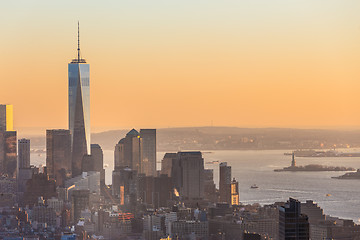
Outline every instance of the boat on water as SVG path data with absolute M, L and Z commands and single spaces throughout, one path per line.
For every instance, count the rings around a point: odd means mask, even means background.
M 250 188 L 252 189 L 256 189 L 259 188 L 256 184 L 253 184 L 253 186 L 252 184 Z
M 332 195 L 330 194 L 326 194 L 326 197 L 330 197 Z

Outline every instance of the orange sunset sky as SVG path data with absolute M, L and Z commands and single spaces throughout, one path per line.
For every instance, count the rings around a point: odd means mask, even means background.
M 23 0 L 2 2 L 0 10 L 0 103 L 14 105 L 15 129 L 26 132 L 35 131 L 40 132 L 48 128 L 67 128 L 67 65 L 76 55 L 77 21 L 80 20 L 81 49 L 82 55 L 90 65 L 91 101 L 91 126 L 93 132 L 110 129 L 198 126 L 281 127 L 314 128 L 360 128 L 360 1 L 356 0 L 270 0 L 181 0 L 149 0 L 101 1 L 69 0 L 57 1 L 39 0 L 31 1 Z

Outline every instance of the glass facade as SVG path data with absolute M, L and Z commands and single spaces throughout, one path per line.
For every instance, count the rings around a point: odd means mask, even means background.
M 4 134 L 4 142 L 5 146 L 4 147 L 5 153 L 4 166 L 4 170 L 7 175 L 11 177 L 15 177 L 16 176 L 17 162 L 17 132 L 15 131 L 6 131 Z
M 68 65 L 69 87 L 69 127 L 71 135 L 72 155 L 72 173 L 74 177 L 81 174 L 82 159 L 85 154 L 91 155 L 90 138 L 90 95 L 89 72 L 89 64 L 86 64 L 85 59 L 75 59 Z
M 156 129 L 141 129 L 140 132 L 140 136 L 142 140 L 142 168 L 141 166 L 142 173 L 144 173 L 148 176 L 156 176 Z
M 72 165 L 71 158 L 71 151 L 70 130 L 57 129 L 59 130 L 46 130 L 46 161 L 47 171 L 50 177 L 56 180 L 56 186 L 64 186 L 65 180 L 71 176 L 71 169 Z
M 13 105 L 0 105 L 0 131 L 13 131 Z

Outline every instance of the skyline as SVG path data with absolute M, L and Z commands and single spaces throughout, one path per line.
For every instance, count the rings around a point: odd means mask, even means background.
M 158 1 L 151 3 L 125 1 L 121 3 L 108 2 L 113 8 L 89 1 L 86 6 L 78 11 L 71 10 L 63 15 L 69 1 L 53 4 L 37 1 L 33 5 L 24 1 L 22 5 L 7 2 L 1 12 L 2 27 L 5 36 L 1 45 L 0 76 L 4 87 L 0 91 L 0 102 L 14 105 L 14 129 L 27 131 L 31 128 L 43 127 L 43 135 L 48 128 L 67 128 L 67 79 L 66 66 L 68 59 L 75 57 L 77 24 L 78 19 L 82 26 L 82 56 L 92 63 L 91 76 L 91 126 L 94 132 L 113 129 L 207 126 L 326 128 L 360 128 L 360 116 L 357 92 L 360 87 L 358 70 L 360 51 L 360 18 L 356 12 L 360 5 L 357 1 L 329 1 L 324 5 L 319 2 L 299 1 L 288 3 L 283 0 L 270 3 L 245 1 L 241 3 L 230 1 L 226 5 L 215 1 L 200 1 L 188 7 L 187 1 L 182 3 Z M 75 9 L 86 1 L 74 2 Z M 15 7 L 19 8 L 14 15 L 10 15 Z M 56 7 L 61 10 L 51 15 Z

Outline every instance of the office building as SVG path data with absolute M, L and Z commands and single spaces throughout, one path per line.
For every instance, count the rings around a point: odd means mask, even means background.
M 231 197 L 231 205 L 239 205 L 239 185 L 238 181 L 234 180 L 236 179 L 234 177 L 233 180 L 231 182 L 231 193 L 230 191 Z
M 100 172 L 97 172 L 93 171 L 91 172 L 82 172 L 82 175 L 74 177 L 74 178 L 67 179 L 65 182 L 65 188 L 70 189 L 68 190 L 69 200 L 71 197 L 71 195 L 74 190 L 89 190 L 90 193 L 100 195 Z
M 114 152 L 114 169 L 119 168 L 129 167 L 131 163 L 125 162 L 124 153 L 125 142 L 125 138 L 123 138 L 116 144 Z
M 30 168 L 30 139 L 26 139 L 25 138 L 18 140 L 18 168 Z
M 214 218 L 220 216 L 224 216 L 232 213 L 233 210 L 230 204 L 221 202 L 222 203 L 216 203 L 216 206 L 214 207 L 210 207 L 208 211 L 209 212 L 209 216 L 210 218 Z
M 72 164 L 71 163 L 71 141 L 70 130 L 59 129 L 57 130 L 46 130 L 46 164 L 48 173 L 51 178 L 56 180 L 56 186 L 63 186 L 64 182 L 67 178 L 71 177 Z
M 71 217 L 72 223 L 76 224 L 81 216 L 81 211 L 87 209 L 89 206 L 89 199 L 90 191 L 88 190 L 83 190 L 74 190 L 71 197 L 71 205 L 72 203 L 71 210 Z
M 209 226 L 208 221 L 176 221 L 171 223 L 171 237 L 174 239 L 208 239 L 209 235 Z
M 216 190 L 216 186 L 213 178 L 214 174 L 214 173 L 213 169 L 204 169 L 204 194 L 205 199 L 206 199 L 212 202 L 218 202 L 218 195 Z
M 172 176 L 175 188 L 179 191 L 181 197 L 185 200 L 198 200 L 204 198 L 204 160 L 201 152 L 178 152 L 176 160 L 172 163 Z
M 46 201 L 47 206 L 54 209 L 57 214 L 59 214 L 63 211 L 64 205 L 64 201 L 60 199 L 56 198 L 51 198 Z
M 148 176 L 156 176 L 156 129 L 141 129 L 140 132 L 140 136 L 142 140 L 142 173 L 143 173 Z
M 16 202 L 16 190 L 17 192 L 16 185 L 16 180 L 13 178 L 9 178 L 4 176 L 0 176 L 0 208 L 5 207 L 13 207 Z
M 138 174 L 137 190 L 138 198 L 142 204 L 143 203 L 150 205 L 153 204 L 153 200 L 154 186 L 154 177 L 152 176 L 147 176 L 144 174 Z
M 165 213 L 165 226 L 166 232 L 165 230 L 166 235 L 170 236 L 172 235 L 171 228 L 171 224 L 176 221 L 178 220 L 177 213 L 178 212 L 167 212 L 169 213 Z
M 91 144 L 91 155 L 93 158 L 93 171 L 96 171 L 101 172 L 103 169 L 103 152 L 101 146 L 97 144 Z
M 13 105 L 0 105 L 0 131 L 4 132 L 5 131 L 13 131 Z
M 159 215 L 146 215 L 145 217 L 144 215 L 143 225 L 143 229 L 145 232 L 150 231 L 148 232 L 157 231 L 161 231 L 163 227 L 164 217 L 165 216 Z M 162 233 L 163 235 L 163 232 Z
M 11 178 L 6 178 L 8 177 L 1 176 L 0 179 L 0 193 L 8 193 L 15 194 L 16 192 L 16 180 Z
M 301 214 L 301 204 L 297 199 L 290 198 L 284 205 L 279 207 L 279 240 L 309 240 L 309 225 L 308 216 Z
M 243 240 L 260 240 L 262 239 L 260 234 L 256 233 L 254 233 L 244 232 L 243 235 Z
M 39 197 L 44 197 L 42 198 L 46 200 L 49 199 L 53 197 L 57 197 L 56 186 L 55 180 L 49 178 L 46 167 L 44 167 L 44 171 L 42 172 L 35 173 L 33 174 L 31 179 L 27 181 L 25 194 L 24 195 L 23 204 L 26 205 L 32 206 L 36 204 L 37 204 Z
M 147 176 L 144 174 L 140 174 L 138 177 L 138 197 L 142 202 L 147 204 L 151 206 L 156 209 L 160 207 L 168 207 L 168 202 L 172 199 L 173 191 L 173 185 L 170 177 L 166 175 L 161 174 L 159 177 Z
M 68 84 L 69 90 L 68 94 L 69 114 L 69 126 L 71 137 L 72 163 L 72 176 L 74 177 L 81 174 L 82 160 L 84 155 L 91 155 L 90 138 L 90 86 L 89 79 L 90 75 L 89 70 L 89 64 L 86 63 L 85 59 L 81 58 L 80 52 L 79 31 L 78 32 L 78 41 L 77 58 L 73 59 L 71 63 L 68 64 Z
M 35 221 L 38 223 L 42 224 L 46 224 L 47 226 L 56 227 L 56 213 L 54 208 L 44 205 L 44 199 L 43 201 L 41 197 L 38 202 L 37 206 L 34 206 L 31 212 L 30 219 L 31 221 Z
M 103 169 L 103 152 L 99 144 L 91 144 L 91 155 L 84 155 L 82 165 L 82 170 L 83 172 L 92 171 L 96 171 L 101 172 Z
M 33 175 L 39 173 L 39 168 L 32 166 L 28 167 L 30 168 L 20 168 L 18 169 L 17 182 L 17 193 L 19 201 L 19 204 L 22 205 L 23 203 L 23 196 L 24 194 L 27 190 L 27 184 L 28 180 L 32 179 Z
M 0 173 L 7 175 L 10 177 L 15 177 L 17 168 L 17 142 L 16 131 L 13 131 L 13 105 L 0 105 Z
M 0 172 L 12 178 L 16 176 L 17 166 L 17 132 L 15 131 L 7 131 L 1 132 L 0 130 Z
M 309 224 L 317 224 L 318 222 L 322 222 L 326 220 L 326 216 L 324 214 L 323 209 L 322 209 L 315 203 L 311 200 L 307 200 L 305 203 L 301 203 L 301 213 L 308 216 L 309 222 Z
M 220 201 L 222 202 L 231 203 L 231 193 L 230 195 L 231 189 L 231 166 L 228 166 L 226 162 L 222 162 L 219 166 L 219 174 L 220 172 L 219 183 Z
M 170 178 L 171 176 L 171 174 L 173 161 L 176 161 L 176 153 L 165 153 L 165 154 L 162 160 L 161 165 L 161 174 L 167 174 Z
M 129 210 L 134 209 L 136 205 L 137 197 L 137 171 L 133 170 L 129 168 L 124 168 L 122 169 L 116 169 L 113 171 L 112 180 L 112 190 L 113 196 L 117 197 L 119 200 L 121 206 L 125 206 L 125 208 L 131 206 Z
M 125 138 L 121 139 L 115 147 L 114 156 L 114 168 L 122 169 L 127 167 L 137 171 L 138 173 L 142 173 L 142 139 L 139 134 L 135 129 L 133 129 L 127 133 Z
M 105 170 L 103 167 L 103 152 L 99 144 L 91 144 L 91 155 L 84 155 L 82 163 L 82 172 L 92 172 L 92 171 L 101 173 L 100 174 L 100 187 L 102 191 L 105 186 Z

